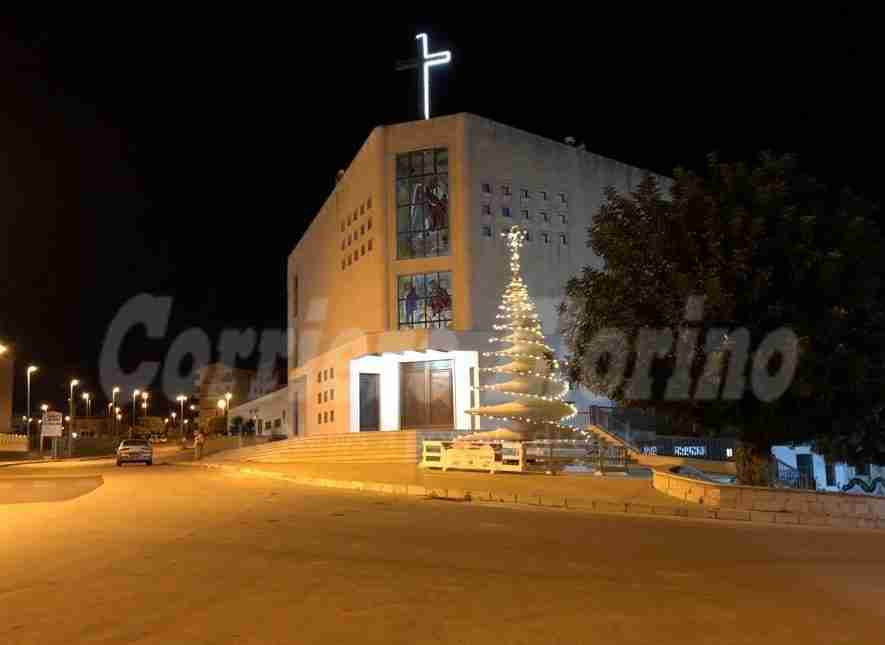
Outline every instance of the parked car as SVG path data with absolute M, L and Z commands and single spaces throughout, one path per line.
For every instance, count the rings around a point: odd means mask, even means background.
M 167 436 L 164 434 L 156 433 L 151 434 L 149 439 L 151 443 L 167 443 L 168 441 Z
M 142 439 L 124 439 L 117 448 L 116 459 L 116 463 L 119 468 L 123 463 L 142 462 L 149 466 L 153 463 L 153 449 L 149 441 Z

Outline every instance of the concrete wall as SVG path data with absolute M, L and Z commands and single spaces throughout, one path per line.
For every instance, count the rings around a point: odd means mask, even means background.
M 29 444 L 27 435 L 21 434 L 14 434 L 0 433 L 0 453 L 27 453 Z
M 665 469 L 653 469 L 653 485 L 657 490 L 681 500 L 732 512 L 735 519 L 767 521 L 779 523 L 823 525 L 852 528 L 885 528 L 885 498 L 845 494 L 756 487 L 709 483 L 677 475 Z

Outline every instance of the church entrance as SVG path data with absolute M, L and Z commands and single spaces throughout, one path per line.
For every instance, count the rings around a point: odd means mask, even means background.
M 361 432 L 370 431 L 376 431 L 380 430 L 380 374 L 362 373 L 359 376 L 359 429 Z
M 449 360 L 436 361 L 401 363 L 400 368 L 400 427 L 405 430 L 414 429 L 452 429 L 454 425 L 453 380 L 453 361 Z

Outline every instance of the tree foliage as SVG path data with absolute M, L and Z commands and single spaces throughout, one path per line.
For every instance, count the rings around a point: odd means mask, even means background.
M 884 460 L 885 450 L 882 427 L 885 396 L 885 311 L 882 298 L 885 273 L 885 243 L 876 219 L 876 206 L 847 190 L 835 193 L 798 170 L 795 157 L 764 154 L 757 164 L 725 163 L 711 155 L 704 176 L 678 168 L 667 191 L 654 176 L 648 176 L 629 194 L 609 187 L 589 230 L 589 245 L 602 262 L 568 281 L 561 315 L 568 348 L 570 378 L 624 405 L 648 408 L 682 425 L 696 423 L 712 432 L 734 431 L 747 445 L 766 455 L 772 444 L 814 440 L 825 454 L 851 462 Z M 797 338 L 798 368 L 788 390 L 774 401 L 761 400 L 750 390 L 752 358 L 739 372 L 748 385 L 735 400 L 697 400 L 698 387 L 724 376 L 711 368 L 734 369 L 738 341 L 745 332 L 751 351 L 778 328 L 791 329 Z M 691 346 L 693 328 L 699 340 L 689 365 L 693 395 L 679 401 L 667 396 L 667 386 L 677 367 L 677 342 L 651 363 L 651 394 L 638 399 L 628 385 L 637 369 L 637 339 L 640 328 L 668 329 Z M 613 329 L 625 331 L 630 343 L 621 351 L 599 357 L 593 352 L 601 333 Z M 703 318 L 686 325 L 686 304 L 691 296 L 703 297 Z M 704 340 L 716 328 L 728 330 L 724 346 L 708 352 Z M 626 362 L 626 380 L 614 378 L 619 359 Z M 782 355 L 764 363 L 768 373 L 778 370 Z

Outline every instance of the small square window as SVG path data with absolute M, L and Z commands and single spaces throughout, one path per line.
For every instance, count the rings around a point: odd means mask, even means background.
M 531 218 L 529 211 L 530 210 L 524 209 L 521 212 L 522 218 L 526 220 L 530 220 Z
M 368 250 L 371 251 L 372 251 L 373 247 L 373 239 L 369 239 L 368 244 Z
M 360 232 L 360 234 L 361 236 L 365 234 L 365 225 L 361 225 Z
M 548 213 L 546 212 L 541 212 L 540 214 L 542 218 L 543 222 L 548 223 L 550 222 L 550 218 Z
M 328 376 L 328 370 L 324 370 L 323 373 L 323 380 L 327 380 Z
M 563 246 L 567 246 L 568 244 L 568 238 L 566 234 L 562 233 L 559 237 L 560 237 L 560 241 Z
M 521 192 L 521 198 L 525 200 L 529 200 L 530 196 L 529 190 L 525 189 L 521 189 L 520 194 Z
M 372 207 L 372 198 L 371 196 L 367 199 L 366 208 L 368 210 L 370 210 Z
M 345 229 L 345 224 L 343 220 L 341 223 L 340 229 L 342 233 L 343 233 Z
M 330 379 L 334 379 L 334 367 L 330 367 L 332 368 L 329 368 L 329 377 Z
M 322 393 L 318 393 L 317 396 L 317 403 L 320 404 L 322 403 Z
M 501 213 L 503 217 L 509 218 L 512 217 L 511 211 L 510 207 L 502 207 Z
M 328 420 L 328 412 L 326 411 L 327 412 L 323 412 L 323 421 L 325 424 Z
M 347 225 L 350 226 L 352 220 L 350 215 L 348 215 L 347 221 Z
M 347 244 L 350 245 L 352 241 L 352 234 L 349 233 L 347 239 Z
M 330 411 L 329 412 L 329 422 L 334 422 L 334 410 Z
M 530 230 L 524 230 L 524 239 L 527 243 L 532 241 L 532 231 Z
M 342 259 L 341 262 L 341 269 L 344 270 L 346 266 L 346 264 L 345 260 Z
M 372 226 L 372 218 L 370 217 L 367 222 L 367 230 L 371 230 Z
M 491 184 L 489 183 L 482 183 L 481 188 L 483 194 L 489 195 L 492 193 Z
M 561 224 L 566 225 L 567 223 L 567 215 L 563 213 L 559 215 L 561 223 Z
M 322 373 L 320 372 L 318 372 L 317 377 L 317 381 L 319 384 L 322 380 Z
M 486 203 L 483 203 L 481 207 L 481 211 L 482 215 L 491 215 L 492 211 L 491 210 L 491 205 Z
M 547 201 L 548 197 L 548 194 L 546 190 L 543 190 L 539 191 L 539 196 L 542 201 Z
M 567 204 L 567 197 L 565 193 L 559 193 L 558 198 L 560 203 L 565 204 Z
M 359 257 L 359 253 L 358 249 L 355 249 L 354 251 L 353 258 L 354 262 L 358 261 Z
M 544 244 L 549 244 L 549 233 L 545 232 L 541 232 L 541 239 Z
M 501 192 L 503 196 L 511 196 L 511 188 L 510 184 L 503 184 L 501 187 Z
M 332 389 L 333 390 L 329 390 L 329 399 L 330 401 L 334 401 L 334 390 Z
M 346 242 L 342 237 L 341 246 L 341 250 L 344 250 Z
M 347 259 L 347 263 L 349 267 L 352 263 L 352 256 L 348 254 Z
M 320 413 L 318 413 L 318 424 L 322 424 L 322 414 Z
M 482 228 L 482 233 L 483 237 L 491 238 L 492 236 L 492 227 L 489 225 L 483 225 Z
M 352 218 L 354 222 L 357 220 L 358 214 L 358 209 L 355 209 L 353 213 Z
M 360 251 L 360 255 L 363 256 L 365 255 L 365 245 L 362 245 Z
M 360 208 L 359 214 L 362 215 L 365 213 L 365 205 L 361 205 Z

